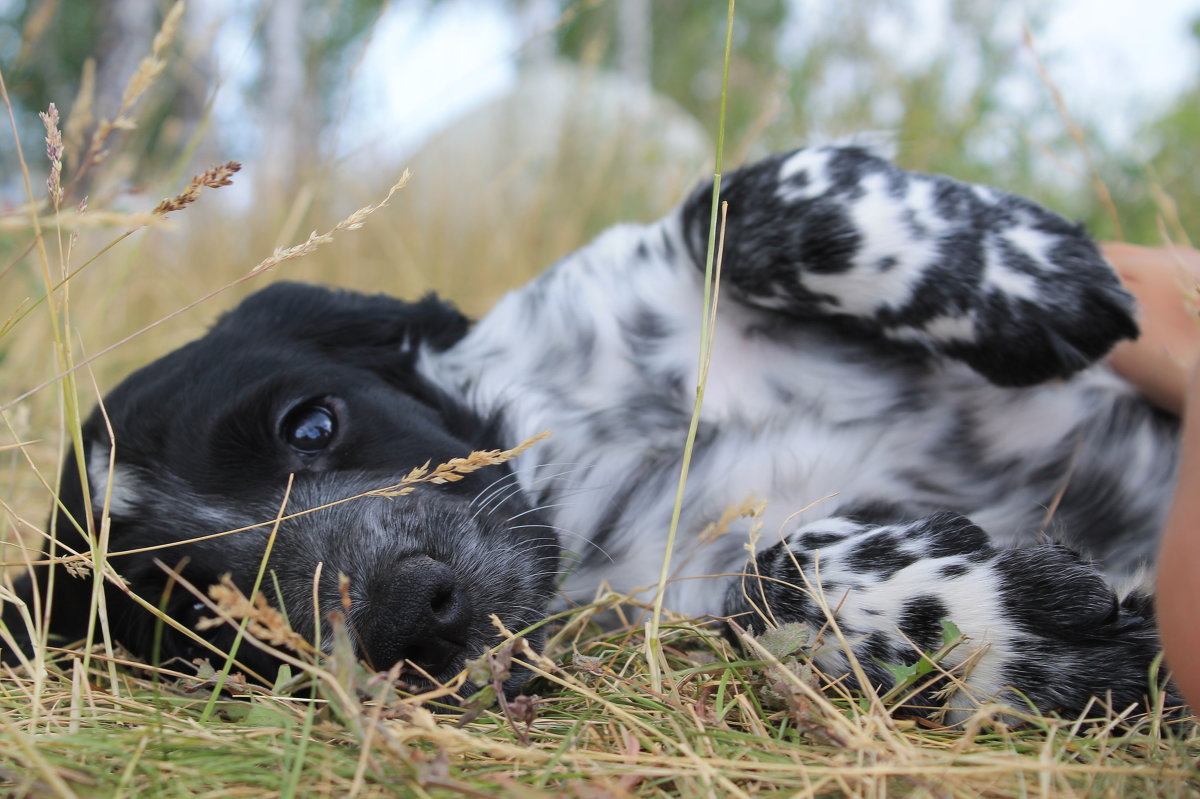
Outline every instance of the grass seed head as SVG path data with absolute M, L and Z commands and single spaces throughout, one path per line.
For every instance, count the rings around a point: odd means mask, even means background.
M 305 638 L 292 629 L 280 611 L 268 604 L 262 593 L 256 593 L 253 602 L 234 584 L 230 574 L 224 574 L 218 583 L 208 589 L 209 595 L 223 615 L 236 620 L 247 619 L 247 631 L 256 638 L 271 645 L 288 648 L 297 651 L 306 651 L 312 648 Z M 196 625 L 196 629 L 201 631 L 217 627 L 225 622 L 225 618 L 202 618 Z
M 413 469 L 397 484 L 391 487 L 372 492 L 372 495 L 390 497 L 407 495 L 413 491 L 415 485 L 420 483 L 441 484 L 460 481 L 465 476 L 486 466 L 502 464 L 518 456 L 538 442 L 550 436 L 548 431 L 531 437 L 510 450 L 489 450 L 472 452 L 466 457 L 454 458 L 430 470 L 429 462 Z
M 230 161 L 213 167 L 208 170 L 192 178 L 187 188 L 173 198 L 165 199 L 156 206 L 152 213 L 158 215 L 162 215 L 182 209 L 197 200 L 203 188 L 214 189 L 232 184 L 232 175 L 239 171 L 242 165 L 236 161 Z
M 124 90 L 117 119 L 114 123 L 120 128 L 120 121 L 142 97 L 167 66 L 166 53 L 177 32 L 186 4 L 180 0 L 170 10 L 165 17 L 162 25 L 153 40 L 151 53 L 142 60 Z
M 46 151 L 50 164 L 50 172 L 47 179 L 47 187 L 50 198 L 55 208 L 60 207 L 63 197 L 63 191 L 61 183 L 62 161 L 65 148 L 61 131 L 59 125 L 59 113 L 55 104 L 51 101 L 47 111 L 39 114 L 46 131 Z

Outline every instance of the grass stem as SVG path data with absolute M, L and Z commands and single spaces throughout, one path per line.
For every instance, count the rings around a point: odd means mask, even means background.
M 732 49 L 735 0 L 728 0 L 725 44 L 710 219 L 704 275 L 704 294 L 695 399 L 684 448 L 674 504 L 655 594 L 653 610 L 647 627 L 646 654 L 655 690 L 662 691 L 661 676 L 658 666 L 659 652 L 661 648 L 660 625 L 672 554 L 675 546 L 686 490 L 687 481 L 704 398 L 713 341 L 716 283 L 714 279 L 717 236 L 718 211 L 723 165 L 723 156 L 729 74 Z

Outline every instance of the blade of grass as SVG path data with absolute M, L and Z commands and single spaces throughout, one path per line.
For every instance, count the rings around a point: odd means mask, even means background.
M 407 184 L 411 174 L 405 171 L 379 202 L 361 208 L 323 233 L 312 233 L 307 240 L 287 249 L 278 249 L 247 272 L 173 311 L 61 371 L 53 377 L 39 384 L 0 406 L 0 412 L 7 411 L 48 387 L 65 378 L 76 370 L 121 347 L 131 341 L 222 293 L 245 282 L 256 278 L 272 270 L 281 263 L 303 257 L 333 240 L 336 235 L 342 232 L 360 229 L 368 216 L 386 206 L 394 195 Z
M 307 705 L 298 739 L 295 744 L 293 759 L 285 775 L 285 780 L 281 793 L 282 799 L 291 799 L 297 795 L 305 763 L 316 713 L 316 706 L 315 701 L 310 701 Z M 316 700 L 316 683 L 314 682 L 310 690 L 310 700 Z
M 61 398 L 63 405 L 62 424 L 75 449 L 76 462 L 85 495 L 87 495 L 86 466 L 83 461 L 81 417 L 72 350 L 69 337 L 67 299 L 64 294 L 61 310 L 52 299 L 47 304 L 53 336 L 57 362 L 62 373 Z M 24 156 L 14 112 L 2 71 L 0 71 L 0 97 L 6 108 L 25 191 L 46 293 L 51 294 L 54 281 L 51 276 L 49 254 L 46 248 L 43 230 L 38 211 L 38 201 L 32 187 L 28 164 Z M 94 587 L 92 597 L 92 614 L 102 602 L 102 566 L 104 559 L 99 540 L 89 535 L 87 539 L 92 551 L 93 561 L 98 567 L 94 574 Z M 42 624 L 42 629 L 30 631 L 39 642 L 35 652 L 35 680 L 41 680 L 45 678 L 44 654 L 48 629 Z M 45 607 L 51 606 L 54 587 L 54 570 L 51 570 L 43 603 Z M 84 504 L 88 531 L 95 529 L 90 502 Z M 56 548 L 56 524 L 52 518 L 50 534 L 52 555 Z M 105 625 L 104 645 L 107 654 L 112 655 L 112 647 Z M 114 694 L 118 691 L 115 667 L 109 671 Z M 90 648 L 92 630 L 89 626 L 88 652 Z M 89 655 L 85 652 L 85 663 Z
M 732 49 L 735 0 L 729 0 L 727 7 L 726 33 L 713 186 L 705 266 L 704 292 L 698 374 L 694 405 L 686 440 L 674 504 L 654 600 L 654 609 L 647 625 L 646 656 L 655 690 L 662 692 L 661 673 L 658 665 L 661 651 L 660 628 L 664 596 L 684 500 L 688 475 L 702 407 L 714 332 L 713 318 L 715 286 L 714 273 L 717 236 L 718 211 L 723 163 L 723 155 L 730 62 Z
M 208 721 L 215 709 L 216 703 L 227 680 L 250 619 L 248 615 L 240 624 L 223 665 L 200 717 L 201 724 Z M 283 499 L 267 541 L 256 577 L 249 596 L 251 603 L 259 593 L 266 570 L 267 564 L 288 504 L 295 477 L 294 474 L 289 476 Z
M 1052 100 L 1070 136 L 1076 144 L 1086 163 L 1092 182 L 1093 188 L 1111 223 L 1117 240 L 1124 240 L 1121 222 L 1111 193 L 1096 164 L 1082 128 L 1072 114 L 1064 97 L 1052 78 L 1035 45 L 1032 31 L 1028 25 L 1022 25 L 1023 41 L 1034 62 L 1038 74 L 1044 85 L 1050 93 Z

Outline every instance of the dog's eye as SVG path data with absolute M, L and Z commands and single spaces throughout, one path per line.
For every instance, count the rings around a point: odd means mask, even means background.
M 289 413 L 285 418 L 281 427 L 281 436 L 292 449 L 303 455 L 313 455 L 322 451 L 328 446 L 336 431 L 336 421 L 333 412 L 323 405 L 311 404 L 300 406 Z

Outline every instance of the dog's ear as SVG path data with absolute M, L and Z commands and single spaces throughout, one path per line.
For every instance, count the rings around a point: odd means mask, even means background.
M 406 302 L 384 295 L 369 295 L 351 291 L 283 281 L 258 291 L 222 317 L 213 328 L 213 334 L 253 335 L 307 342 L 329 349 L 359 349 L 364 351 L 398 347 L 406 351 L 422 346 L 440 351 L 452 346 L 465 335 L 470 326 L 469 320 L 451 304 L 430 293 L 417 302 Z

